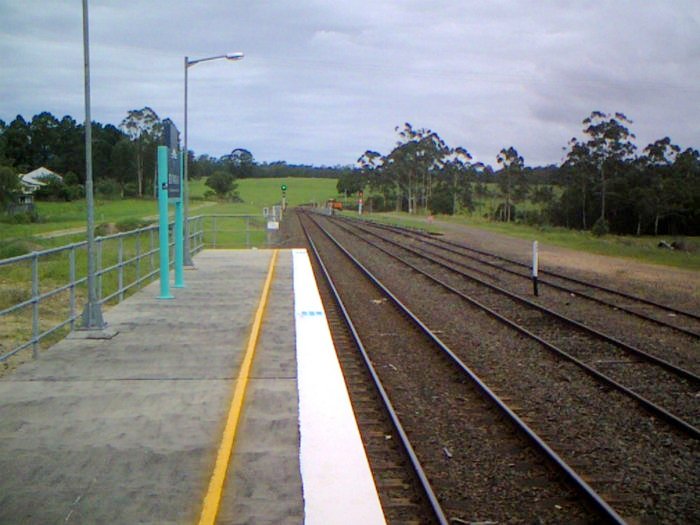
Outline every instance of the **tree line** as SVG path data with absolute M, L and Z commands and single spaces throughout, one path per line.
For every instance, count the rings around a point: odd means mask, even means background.
M 633 122 L 623 114 L 594 111 L 582 121 L 581 138 L 572 138 L 565 148 L 566 157 L 560 166 L 528 167 L 514 146 L 503 147 L 497 155 L 495 168 L 474 160 L 466 148 L 450 146 L 433 130 L 413 127 L 409 122 L 395 129 L 398 135 L 396 146 L 386 156 L 370 149 L 361 155 L 354 171 L 341 174 L 338 184 L 338 192 L 358 192 L 368 187 L 372 192 L 366 203 L 377 211 L 393 209 L 414 213 L 418 211 L 451 214 L 474 211 L 476 198 L 495 197 L 499 203 L 489 216 L 495 220 L 547 224 L 592 231 L 596 233 L 700 235 L 700 153 L 694 148 L 683 149 L 664 136 L 639 151 L 630 127 Z M 527 200 L 539 205 L 528 210 L 518 208 Z
M 61 175 L 64 182 L 52 181 L 36 195 L 40 199 L 71 200 L 83 197 L 85 178 L 85 141 L 84 124 L 67 115 L 59 119 L 49 112 L 41 112 L 29 120 L 20 115 L 8 123 L 0 119 L 0 210 L 15 198 L 20 189 L 17 175 L 43 166 Z M 95 191 L 98 196 L 105 198 L 133 197 L 154 198 L 157 176 L 157 146 L 163 142 L 163 128 L 168 119 L 162 119 L 150 106 L 140 109 L 130 110 L 118 125 L 92 122 L 93 175 Z M 213 183 L 223 178 L 229 186 L 235 186 L 234 179 L 250 177 L 310 177 L 337 178 L 340 172 L 352 168 L 295 165 L 284 162 L 257 163 L 249 151 L 242 149 L 235 149 L 230 153 L 217 158 L 207 155 L 195 156 L 192 150 L 188 152 L 190 178 L 210 177 L 216 173 Z M 231 190 L 221 192 L 217 185 L 214 193 L 231 195 Z

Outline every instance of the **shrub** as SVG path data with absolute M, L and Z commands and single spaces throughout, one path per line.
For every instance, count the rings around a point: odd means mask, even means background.
M 117 222 L 115 225 L 116 230 L 119 232 L 125 232 L 135 230 L 147 226 L 152 223 L 146 220 L 134 218 L 128 218 Z
M 609 225 L 608 221 L 601 217 L 596 221 L 591 230 L 592 233 L 597 237 L 601 237 L 609 233 Z
M 11 213 L 0 215 L 0 222 L 11 224 L 26 224 L 40 222 L 39 216 L 35 209 L 31 211 L 24 211 L 15 213 Z
M 45 184 L 37 189 L 34 194 L 35 199 L 39 201 L 70 201 L 70 196 L 67 187 L 62 180 L 54 177 L 49 177 L 44 180 Z
M 453 198 L 449 191 L 441 188 L 439 188 L 432 196 L 429 203 L 430 213 L 437 214 L 453 215 Z
M 137 197 L 138 195 L 138 187 L 136 183 L 132 182 L 129 182 L 123 185 L 123 196 L 126 197 Z
M 387 211 L 386 207 L 386 203 L 383 195 L 377 194 L 373 194 L 368 197 L 366 202 L 364 208 L 373 212 L 378 212 Z
M 116 181 L 112 179 L 105 178 L 98 180 L 95 184 L 95 193 L 99 196 L 106 199 L 118 199 L 121 195 L 121 189 Z

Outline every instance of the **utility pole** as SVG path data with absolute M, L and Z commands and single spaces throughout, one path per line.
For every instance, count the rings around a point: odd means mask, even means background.
M 96 270 L 94 240 L 94 209 L 92 163 L 92 144 L 90 98 L 89 34 L 88 11 L 88 5 L 87 0 L 83 0 L 83 25 L 85 100 L 85 142 L 86 182 L 85 186 L 87 210 L 87 247 L 88 269 L 87 277 L 88 299 L 82 315 L 82 330 L 103 330 L 106 325 L 103 319 L 101 308 L 97 295 L 95 274 Z

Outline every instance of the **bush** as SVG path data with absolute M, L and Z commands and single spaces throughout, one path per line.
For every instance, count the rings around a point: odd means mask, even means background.
M 378 212 L 387 211 L 386 204 L 385 200 L 383 195 L 378 194 L 374 194 L 369 196 L 363 207 L 367 210 L 372 210 L 372 212 Z
M 443 189 L 438 191 L 434 192 L 429 203 L 430 213 L 437 214 L 453 215 L 453 198 L 449 191 Z
M 33 241 L 15 239 L 10 241 L 4 241 L 0 242 L 0 259 L 9 258 L 24 255 L 33 251 L 38 251 L 43 249 L 43 247 L 32 242 Z
M 591 230 L 592 233 L 597 237 L 601 237 L 609 233 L 610 230 L 608 221 L 601 217 L 596 221 Z
M 117 222 L 115 225 L 116 230 L 119 232 L 125 232 L 135 230 L 147 226 L 151 224 L 151 222 L 146 220 L 133 218 L 128 218 Z
M 67 198 L 66 200 L 70 201 L 77 200 L 81 199 L 85 197 L 85 191 L 83 185 L 73 185 L 65 187 L 65 194 Z
M 0 215 L 0 222 L 11 224 L 27 224 L 40 222 L 39 216 L 35 209 L 31 211 L 25 211 L 16 213 L 12 213 Z
M 121 195 L 121 189 L 119 185 L 115 180 L 106 178 L 98 180 L 95 184 L 95 194 L 105 199 L 118 199 Z
M 70 201 L 70 197 L 67 186 L 65 185 L 63 181 L 54 177 L 50 177 L 45 180 L 45 184 L 37 189 L 34 193 L 34 198 L 39 201 Z
M 123 185 L 123 196 L 126 197 L 137 197 L 138 195 L 138 188 L 137 184 L 133 182 L 130 182 Z
M 234 177 L 231 174 L 224 171 L 216 171 L 208 178 L 205 184 L 215 192 L 218 197 L 223 199 L 230 198 L 234 200 L 235 203 L 238 198 L 237 189 L 237 184 Z

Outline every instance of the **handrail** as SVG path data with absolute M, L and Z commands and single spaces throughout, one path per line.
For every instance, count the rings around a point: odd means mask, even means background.
M 34 358 L 38 357 L 40 343 L 45 342 L 47 337 L 67 327 L 74 330 L 81 320 L 78 310 L 86 283 L 87 240 L 64 245 L 0 260 L 0 302 L 4 291 L 19 295 L 13 304 L 0 304 L 0 363 L 26 348 L 32 348 Z M 121 299 L 158 278 L 157 257 L 158 249 L 158 225 L 150 225 L 132 230 L 95 238 L 97 266 L 96 271 L 99 304 Z M 189 217 L 190 254 L 194 255 L 206 248 L 241 246 L 245 235 L 245 247 L 250 247 L 270 243 L 272 239 L 269 233 L 266 237 L 260 234 L 265 231 L 265 219 L 262 215 L 238 214 L 208 214 Z M 51 320 L 43 310 L 50 301 Z M 3 273 L 9 274 L 16 273 L 12 278 L 3 279 Z M 60 255 L 68 255 L 68 260 L 60 259 Z M 13 290 L 12 283 L 16 283 L 20 286 Z M 175 263 L 171 256 L 171 269 Z M 172 239 L 170 249 L 175 249 Z M 234 221 L 233 227 L 228 223 Z

